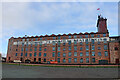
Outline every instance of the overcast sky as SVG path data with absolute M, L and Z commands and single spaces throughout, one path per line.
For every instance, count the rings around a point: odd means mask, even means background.
M 62 34 L 67 33 L 65 34 L 72 33 L 78 33 L 83 32 L 81 33 L 88 32 L 97 32 L 96 21 L 97 23 L 97 18 L 98 14 L 101 14 L 102 16 L 107 18 L 107 23 L 108 29 L 110 33 L 110 36 L 117 36 L 118 34 L 118 3 L 116 2 L 6 2 L 2 4 L 2 36 L 0 36 L 0 41 L 2 38 L 2 49 L 0 49 L 0 53 L 1 52 L 5 55 L 7 52 L 8 39 L 13 36 L 14 37 L 23 37 L 24 35 L 33 36 L 37 36 L 35 35 L 41 36 L 39 35 L 44 35 L 49 34 L 47 35 L 56 34 Z M 100 11 L 97 11 L 97 8 L 100 8 Z

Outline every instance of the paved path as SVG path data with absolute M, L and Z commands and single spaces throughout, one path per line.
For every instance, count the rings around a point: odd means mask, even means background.
M 118 76 L 118 68 L 71 68 L 55 67 L 49 67 L 33 66 L 25 66 L 13 65 L 3 64 L 3 73 L 2 77 L 5 78 L 117 78 Z

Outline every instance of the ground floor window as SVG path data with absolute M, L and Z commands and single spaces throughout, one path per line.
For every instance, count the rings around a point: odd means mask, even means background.
M 89 63 L 89 58 L 86 58 L 86 63 Z
M 60 58 L 57 59 L 58 63 L 60 63 Z
M 74 58 L 74 62 L 76 63 L 77 62 L 77 58 Z
M 95 58 L 92 58 L 92 62 L 95 62 Z
M 36 58 L 34 58 L 34 62 L 36 62 Z
M 80 61 L 80 63 L 83 63 L 83 58 L 81 58 Z
M 46 62 L 46 58 L 44 58 L 44 62 Z
M 63 62 L 64 64 L 66 61 L 64 57 Z
M 71 63 L 71 58 L 70 59 L 69 57 L 68 62 Z

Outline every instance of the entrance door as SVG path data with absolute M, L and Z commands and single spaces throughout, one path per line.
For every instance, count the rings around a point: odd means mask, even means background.
M 116 59 L 116 64 L 119 64 L 119 59 Z

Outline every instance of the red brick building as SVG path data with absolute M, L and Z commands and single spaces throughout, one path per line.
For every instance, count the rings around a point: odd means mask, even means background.
M 49 63 L 52 61 L 57 61 L 59 65 L 60 64 L 100 64 L 109 63 L 111 62 L 110 58 L 109 41 L 109 33 L 107 29 L 107 20 L 100 16 L 98 16 L 97 26 L 98 30 L 98 32 L 85 33 L 81 33 L 77 34 L 78 33 L 70 34 L 65 34 L 61 35 L 61 34 L 56 35 L 52 34 L 53 35 L 38 36 L 32 37 L 34 36 L 28 37 L 29 36 L 15 38 L 13 37 L 12 37 L 9 39 L 7 55 L 7 62 L 12 62 L 15 60 L 19 60 L 23 62 L 27 62 L 42 63 Z

